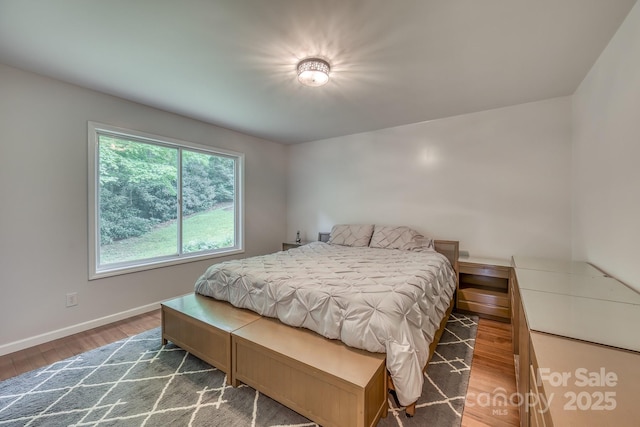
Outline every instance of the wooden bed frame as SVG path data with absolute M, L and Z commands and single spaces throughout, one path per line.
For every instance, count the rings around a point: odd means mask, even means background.
M 162 344 L 171 341 L 227 374 L 227 383 L 235 386 L 242 381 L 307 417 L 325 426 L 336 425 L 375 426 L 380 418 L 387 415 L 386 391 L 395 389 L 385 368 L 385 355 L 350 348 L 336 340 L 329 340 L 313 332 L 284 325 L 276 320 L 264 318 L 254 313 L 205 296 L 191 294 L 162 303 Z M 454 269 L 458 281 L 458 241 L 434 240 L 435 250 L 447 257 Z M 440 339 L 455 303 L 455 294 L 428 350 L 430 360 Z M 286 336 L 287 346 L 274 339 L 264 340 L 265 331 L 277 330 L 278 336 Z M 340 360 L 341 369 L 353 370 L 355 376 L 351 381 L 342 377 L 349 377 L 331 361 Z M 265 372 L 278 372 L 290 378 L 280 380 L 264 376 Z M 415 403 L 406 407 L 407 417 L 415 414 Z M 309 390 L 322 389 L 334 392 L 309 394 Z M 262 366 L 268 358 L 270 366 Z M 319 352 L 326 356 L 317 358 Z

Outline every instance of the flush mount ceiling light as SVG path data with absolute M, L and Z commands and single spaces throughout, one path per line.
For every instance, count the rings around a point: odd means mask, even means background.
M 329 78 L 330 65 L 327 61 L 317 58 L 308 58 L 299 62 L 297 67 L 298 79 L 301 84 L 312 87 L 322 86 L 328 82 Z

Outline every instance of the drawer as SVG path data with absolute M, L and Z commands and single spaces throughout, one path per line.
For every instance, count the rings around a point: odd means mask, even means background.
M 485 265 L 473 264 L 466 264 L 462 261 L 459 265 L 459 269 L 460 273 L 482 276 L 501 278 L 508 279 L 510 274 L 510 268 L 508 267 Z
M 531 427 L 546 427 L 545 420 L 542 414 L 542 407 L 539 393 L 539 389 L 536 380 L 535 370 L 533 365 L 530 365 L 530 391 L 529 400 L 530 422 Z
M 509 297 L 507 293 L 484 289 L 474 288 L 459 288 L 459 298 L 462 300 L 481 303 L 491 305 L 509 308 L 510 306 L 509 301 Z
M 228 374 L 231 374 L 231 336 L 230 332 L 209 324 L 169 307 L 162 305 L 162 338 L 172 342 L 213 366 Z M 229 375 L 228 381 L 232 380 Z
M 246 384 L 323 426 L 345 426 L 356 427 L 375 426 L 380 418 L 387 415 L 387 383 L 385 355 L 351 348 L 336 340 L 331 340 L 303 328 L 291 327 L 273 319 L 263 318 L 233 332 L 232 338 L 233 364 L 234 379 Z M 327 363 L 330 359 L 340 363 Z
M 509 308 L 492 305 L 460 299 L 458 301 L 458 308 L 464 310 L 489 315 L 500 317 L 507 319 L 509 318 Z

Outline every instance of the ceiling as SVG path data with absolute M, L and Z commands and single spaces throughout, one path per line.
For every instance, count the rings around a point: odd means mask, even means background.
M 572 94 L 637 0 L 372 0 L 360 1 L 334 0 L 197 0 L 0 0 L 0 62 L 227 128 L 279 142 L 294 143 L 340 136 Z M 331 82 L 320 88 L 302 87 L 296 80 L 295 65 L 308 55 L 326 58 L 332 65 Z

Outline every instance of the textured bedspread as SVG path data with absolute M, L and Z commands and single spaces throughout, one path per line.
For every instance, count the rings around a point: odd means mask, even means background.
M 287 251 L 212 265 L 196 282 L 195 292 L 229 302 L 235 306 L 249 309 L 265 316 L 277 318 L 289 325 L 308 328 L 328 338 L 340 340 L 350 346 L 387 355 L 387 367 L 392 377 L 400 403 L 407 405 L 417 400 L 421 393 L 423 382 L 422 370 L 427 361 L 429 346 L 450 303 L 455 287 L 454 271 L 444 256 L 432 250 L 412 251 L 331 245 L 319 241 Z

